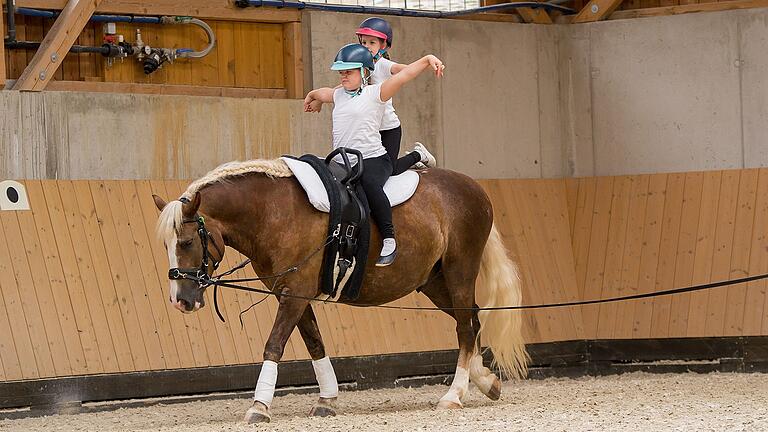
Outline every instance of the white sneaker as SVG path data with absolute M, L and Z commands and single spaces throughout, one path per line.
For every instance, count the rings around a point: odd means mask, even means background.
M 421 156 L 421 163 L 427 167 L 436 167 L 437 163 L 434 157 L 421 142 L 416 142 L 414 147 L 414 151 L 418 152 Z M 417 169 L 419 169 L 417 163 L 416 165 Z

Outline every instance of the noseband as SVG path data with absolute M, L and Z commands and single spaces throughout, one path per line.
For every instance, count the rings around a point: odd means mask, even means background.
M 219 266 L 220 262 L 223 257 L 223 253 L 212 239 L 210 232 L 206 229 L 204 217 L 198 215 L 195 219 L 182 220 L 182 224 L 191 223 L 196 223 L 198 226 L 197 231 L 201 241 L 203 252 L 201 264 L 198 268 L 171 268 L 168 275 L 169 279 L 174 280 L 188 279 L 197 282 L 200 288 L 205 288 L 211 284 L 211 280 L 209 276 L 209 267 L 212 265 L 214 272 Z M 218 261 L 214 260 L 208 249 L 209 239 L 219 257 Z

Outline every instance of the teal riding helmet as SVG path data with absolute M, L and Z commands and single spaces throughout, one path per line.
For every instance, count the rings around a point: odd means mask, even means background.
M 367 83 L 367 78 L 365 72 L 366 68 L 369 72 L 373 71 L 375 66 L 373 57 L 367 48 L 362 45 L 353 43 L 346 45 L 339 50 L 330 69 L 336 71 L 360 69 L 362 80 L 362 87 L 355 91 L 344 90 L 349 94 L 353 96 L 359 94 Z

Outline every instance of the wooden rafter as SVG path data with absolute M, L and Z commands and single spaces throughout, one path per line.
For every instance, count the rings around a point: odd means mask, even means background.
M 516 10 L 526 23 L 549 24 L 553 23 L 552 19 L 544 8 L 520 8 Z
M 73 44 L 77 39 L 101 0 L 70 0 L 60 14 L 39 47 L 33 58 L 14 85 L 13 90 L 38 91 L 43 90 L 63 61 Z
M 599 21 L 605 19 L 621 4 L 622 0 L 590 0 L 588 4 L 584 6 L 572 21 L 574 23 L 582 23 Z
M 253 8 L 241 8 L 234 6 L 233 1 L 217 0 L 192 0 L 188 1 L 170 0 L 103 0 L 96 9 L 96 13 L 140 15 L 180 15 L 223 20 L 266 22 L 285 22 L 300 21 L 301 11 L 294 9 L 280 9 L 267 7 Z M 16 0 L 16 6 L 33 8 L 61 10 L 66 4 L 68 0 Z

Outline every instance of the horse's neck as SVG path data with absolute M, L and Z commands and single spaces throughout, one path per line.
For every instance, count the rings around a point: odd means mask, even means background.
M 254 174 L 210 187 L 204 190 L 203 204 L 208 203 L 207 213 L 221 224 L 223 237 L 227 246 L 231 247 L 252 260 L 257 267 L 268 269 L 270 265 L 267 250 L 277 246 L 273 244 L 279 236 L 276 232 L 270 232 L 273 228 L 271 222 L 275 217 L 275 205 L 270 205 L 279 199 L 281 190 L 285 190 L 283 183 L 291 182 L 291 178 L 269 178 L 262 174 Z

